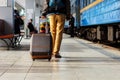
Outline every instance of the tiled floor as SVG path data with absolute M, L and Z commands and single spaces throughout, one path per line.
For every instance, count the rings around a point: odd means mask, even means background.
M 62 54 L 63 58 L 59 59 L 49 62 L 45 59 L 32 61 L 31 56 L 29 52 L 29 47 L 30 39 L 26 39 L 22 40 L 22 46 L 20 49 L 12 50 L 12 49 L 8 51 L 4 50 L 0 50 L 0 80 L 119 80 L 120 78 L 120 51 L 106 47 L 101 45 L 95 44 L 91 42 L 80 39 L 75 38 L 71 38 L 67 35 L 64 34 L 64 38 L 62 43 L 61 52 L 61 56 Z

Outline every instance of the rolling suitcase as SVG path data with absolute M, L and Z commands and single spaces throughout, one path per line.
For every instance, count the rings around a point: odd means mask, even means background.
M 48 59 L 50 62 L 51 57 L 52 45 L 52 39 L 50 34 L 40 33 L 42 34 L 33 34 L 31 38 L 30 51 L 33 61 L 36 59 Z

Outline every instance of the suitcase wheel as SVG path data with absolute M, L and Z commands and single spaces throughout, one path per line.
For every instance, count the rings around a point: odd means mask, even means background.
M 52 60 L 51 59 L 51 58 L 52 57 L 48 58 L 48 61 Z
M 35 61 L 35 59 L 32 60 Z

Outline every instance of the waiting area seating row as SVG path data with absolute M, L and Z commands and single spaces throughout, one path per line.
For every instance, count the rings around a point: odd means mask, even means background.
M 4 28 L 5 28 L 4 24 L 4 20 L 1 20 L 0 18 L 0 40 L 4 41 L 4 42 L 7 46 L 8 51 L 10 48 L 10 47 L 14 48 L 20 45 L 20 43 L 24 35 L 24 32 L 22 32 L 19 34 L 4 34 Z
M 20 43 L 24 35 L 15 34 L 17 35 L 12 34 L 9 34 L 5 35 L 0 35 L 0 40 L 4 41 L 8 48 L 7 48 L 9 51 L 10 47 L 14 48 L 20 45 Z M 8 42 L 8 40 L 9 40 L 9 41 Z

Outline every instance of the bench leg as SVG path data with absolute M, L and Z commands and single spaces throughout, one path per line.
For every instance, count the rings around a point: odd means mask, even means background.
M 10 38 L 12 39 L 9 39 L 11 43 L 10 45 L 13 49 L 15 47 L 14 40 L 14 38 Z
M 18 44 L 19 46 L 21 41 L 23 37 L 23 36 L 20 36 L 19 39 Z
M 5 39 L 2 39 L 0 40 L 4 41 L 7 46 L 7 50 L 9 50 L 9 46 L 10 47 L 8 43 Z

